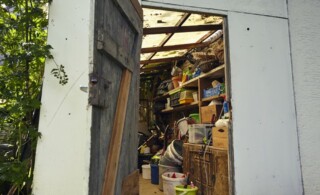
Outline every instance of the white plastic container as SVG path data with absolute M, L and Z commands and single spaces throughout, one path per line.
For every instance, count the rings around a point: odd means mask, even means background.
M 159 188 L 162 192 L 163 188 L 163 181 L 162 176 L 164 173 L 171 172 L 180 172 L 181 170 L 181 168 L 180 167 L 170 166 L 163 165 L 159 164 Z
M 190 143 L 194 143 L 199 144 L 204 143 L 204 137 L 207 141 L 208 140 L 210 139 L 209 134 L 211 134 L 211 130 L 213 126 L 212 124 L 191 124 L 193 125 L 188 125 L 189 133 L 189 138 L 188 142 Z
M 180 137 L 184 135 L 188 132 L 188 125 L 187 118 L 185 117 L 183 118 L 182 118 L 179 120 L 178 120 L 177 124 L 179 129 L 180 135 Z
M 146 164 L 148 165 L 142 165 L 142 178 L 145 179 L 151 179 L 151 169 L 150 164 Z
M 163 185 L 163 189 L 164 195 L 174 195 L 175 193 L 175 187 L 179 185 L 185 185 L 186 183 L 186 178 L 184 174 L 175 172 L 167 172 L 163 174 L 162 175 Z M 174 174 L 176 175 L 176 178 L 172 178 L 173 173 Z
M 195 103 L 196 102 L 198 101 L 198 92 L 193 92 L 192 95 Z

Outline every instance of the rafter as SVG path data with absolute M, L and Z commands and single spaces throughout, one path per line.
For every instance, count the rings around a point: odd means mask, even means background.
M 144 60 L 140 61 L 140 64 L 145 64 L 154 63 L 169 62 L 180 60 L 184 60 L 186 58 L 184 57 L 173 57 L 171 58 L 164 58 L 158 59 Z
M 187 49 L 198 48 L 205 47 L 209 45 L 209 43 L 194 43 L 190 44 L 184 44 L 168 46 L 159 47 L 155 47 L 143 48 L 141 49 L 141 53 L 150 53 L 164 51 L 176 50 Z
M 144 28 L 143 30 L 143 34 L 145 35 L 150 34 L 159 34 L 176 33 L 187 32 L 206 31 L 217 30 L 222 29 L 222 25 L 220 24 L 216 24 L 214 25 L 201 25 L 187 26 L 183 26 L 165 27 L 148 28 Z

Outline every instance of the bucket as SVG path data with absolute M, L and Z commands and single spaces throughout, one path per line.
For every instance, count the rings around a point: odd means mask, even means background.
M 200 123 L 200 118 L 199 113 L 193 113 L 188 116 L 193 119 L 196 123 Z
M 168 172 L 181 172 L 181 168 L 180 167 L 170 166 L 163 165 L 159 164 L 159 176 L 158 174 L 159 180 L 159 188 L 162 192 L 163 188 L 163 185 L 162 174 Z
M 178 129 L 179 127 L 180 137 L 181 137 L 185 135 L 188 131 L 188 118 L 184 117 L 177 121 Z
M 187 188 L 183 188 L 185 187 L 183 185 L 179 185 L 175 187 L 175 189 L 176 195 L 196 195 L 197 193 L 198 188 L 197 187 L 191 188 L 190 184 L 189 186 L 188 184 Z
M 151 183 L 154 184 L 159 184 L 159 166 L 156 164 L 151 164 Z
M 142 165 L 142 178 L 145 179 L 151 179 L 151 171 L 150 164 L 146 164 L 148 165 Z
M 183 164 L 182 163 L 183 159 L 182 153 L 183 141 L 179 140 L 173 140 L 169 145 L 167 149 L 171 158 L 175 158 L 177 160 L 181 162 L 179 165 Z
M 171 195 L 175 194 L 175 187 L 179 185 L 184 185 L 186 182 L 186 178 L 184 174 L 182 173 L 171 172 L 167 172 L 163 174 L 162 173 L 163 185 L 163 189 L 164 195 Z M 176 178 L 172 178 L 173 173 L 174 174 L 176 175 Z

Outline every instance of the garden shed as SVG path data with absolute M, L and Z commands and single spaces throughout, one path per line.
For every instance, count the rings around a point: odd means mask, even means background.
M 204 48 L 209 45 L 204 41 L 211 38 L 213 31 L 222 30 L 224 47 L 224 67 L 220 71 L 219 66 L 209 71 L 209 75 L 196 77 L 182 84 L 186 86 L 199 85 L 198 90 L 211 73 L 210 84 L 216 76 L 223 75 L 226 88 L 226 100 L 232 105 L 232 121 L 228 129 L 227 172 L 229 185 L 226 190 L 230 194 L 298 194 L 319 192 L 319 183 L 312 172 L 318 172 L 319 166 L 309 164 L 311 160 L 320 159 L 312 148 L 318 148 L 320 142 L 314 141 L 320 134 L 307 125 L 305 107 L 312 108 L 303 98 L 305 94 L 319 93 L 319 91 L 305 91 L 306 81 L 302 73 L 308 64 L 317 76 L 319 71 L 315 68 L 319 57 L 308 53 L 311 57 L 304 66 L 304 54 L 299 52 L 302 48 L 319 42 L 319 36 L 303 30 L 304 23 L 310 18 L 317 18 L 319 3 L 314 1 L 303 4 L 297 0 L 281 1 L 215 1 L 202 0 L 198 1 L 144 0 L 140 2 L 116 0 L 101 1 L 97 0 L 84 2 L 55 0 L 49 7 L 49 33 L 48 42 L 54 48 L 52 53 L 58 63 L 64 64 L 69 76 L 69 84 L 62 88 L 50 74 L 50 68 L 55 65 L 48 59 L 46 67 L 39 127 L 42 136 L 38 144 L 34 176 L 34 194 L 135 194 L 137 189 L 137 160 L 139 105 L 139 87 L 148 74 L 155 74 L 154 69 L 166 70 L 169 65 L 174 66 L 175 62 L 187 58 L 186 53 L 195 48 Z M 148 28 L 143 26 L 143 15 L 154 10 L 161 10 L 179 13 L 175 22 L 170 26 L 152 27 Z M 196 24 L 197 28 L 185 23 L 194 14 L 220 17 L 222 21 L 210 25 Z M 146 46 L 142 45 L 142 35 L 145 39 L 154 34 L 164 34 L 159 42 Z M 167 44 L 177 34 L 190 31 L 204 34 L 183 36 L 179 39 L 187 42 Z M 318 112 L 310 109 L 313 114 L 307 118 L 319 126 L 315 118 Z M 199 102 L 191 104 L 191 109 L 197 109 L 203 105 Z M 320 26 L 314 25 L 309 28 L 316 33 Z M 199 90 L 198 97 L 208 103 Z M 164 24 L 161 18 L 153 24 Z M 157 66 L 161 62 L 171 62 L 166 65 Z M 308 97 L 316 106 L 313 96 Z M 304 37 L 313 37 L 312 42 Z M 150 41 L 158 41 L 155 37 Z

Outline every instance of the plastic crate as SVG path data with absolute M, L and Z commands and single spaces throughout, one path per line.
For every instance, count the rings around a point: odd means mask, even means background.
M 193 97 L 192 93 L 196 91 L 193 90 L 183 90 L 185 91 L 181 91 L 180 96 L 180 100 L 187 99 L 193 99 Z
M 189 137 L 189 143 L 193 143 L 198 144 L 204 143 L 204 139 L 208 141 L 211 141 L 211 130 L 213 126 L 212 124 L 191 124 L 193 125 L 188 125 Z

